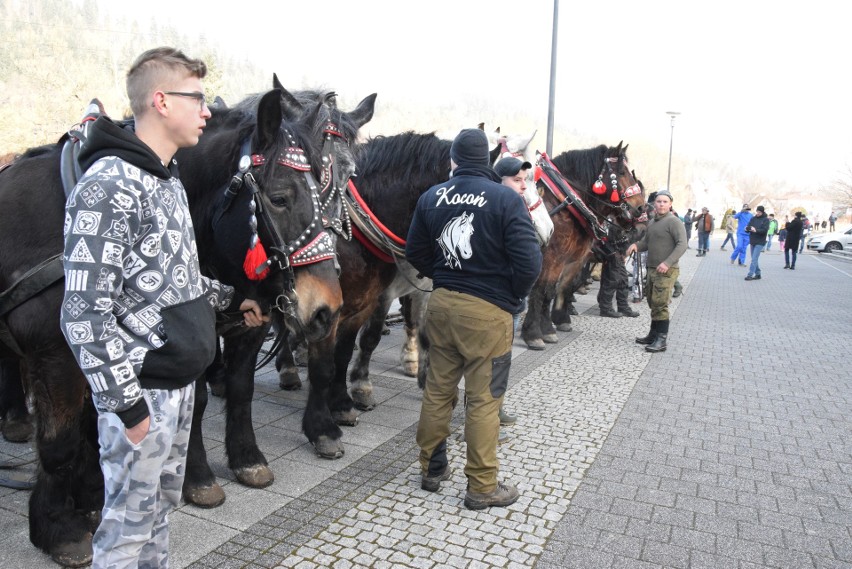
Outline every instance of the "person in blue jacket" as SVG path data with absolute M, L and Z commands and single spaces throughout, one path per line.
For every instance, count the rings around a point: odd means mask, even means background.
M 507 387 L 513 337 L 512 315 L 521 309 L 522 301 L 529 293 L 541 269 L 542 256 L 538 240 L 523 198 L 501 184 L 501 179 L 490 166 L 488 140 L 480 129 L 465 129 L 455 138 L 450 151 L 452 174 L 447 182 L 434 186 L 419 198 L 407 238 L 406 258 L 423 275 L 433 279 L 433 290 L 428 303 L 425 329 L 429 342 L 429 364 L 416 439 L 420 448 L 421 488 L 434 492 L 451 474 L 446 454 L 452 411 L 458 399 L 458 385 L 464 375 L 466 400 L 465 437 L 467 445 L 466 475 L 468 482 L 464 505 L 474 511 L 492 506 L 507 506 L 519 499 L 516 487 L 498 482 L 497 444 L 500 424 L 498 413 Z
M 749 244 L 749 235 L 747 227 L 753 216 L 749 204 L 743 204 L 741 211 L 731 216 L 738 221 L 737 232 L 737 244 L 730 258 L 731 265 L 738 259 L 738 266 L 746 266 L 746 254 Z

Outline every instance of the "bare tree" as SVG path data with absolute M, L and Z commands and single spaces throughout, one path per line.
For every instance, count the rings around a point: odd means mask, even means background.
M 844 209 L 852 208 L 852 166 L 846 164 L 845 168 L 839 173 L 837 178 L 831 182 L 827 189 L 828 194 L 831 195 L 834 205 Z

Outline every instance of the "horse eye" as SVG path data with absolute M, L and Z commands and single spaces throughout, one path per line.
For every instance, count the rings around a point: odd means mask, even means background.
M 289 202 L 285 196 L 279 195 L 270 197 L 270 202 L 273 206 L 278 207 L 284 208 L 288 206 Z

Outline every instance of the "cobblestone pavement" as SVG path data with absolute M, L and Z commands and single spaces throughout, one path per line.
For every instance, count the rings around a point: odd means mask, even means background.
M 795 272 L 784 270 L 780 253 L 763 254 L 763 280 L 744 282 L 745 270 L 730 264 L 718 248 L 699 260 L 691 249 L 680 264 L 686 294 L 675 301 L 668 352 L 651 356 L 632 341 L 647 331 L 649 319 L 645 304 L 638 319 L 598 317 L 593 291 L 579 299 L 573 330 L 543 352 L 528 351 L 516 340 L 507 408 L 519 421 L 505 430 L 512 438 L 500 446 L 501 478 L 518 485 L 522 498 L 513 506 L 476 512 L 465 510 L 463 416 L 457 411 L 449 448 L 453 477 L 434 494 L 420 490 L 415 433 L 420 397 L 414 381 L 401 375 L 396 364 L 403 329 L 396 325 L 382 342 L 372 369 L 379 406 L 345 431 L 346 455 L 339 461 L 320 461 L 299 431 L 305 392 L 281 392 L 272 369 L 260 374 L 253 413 L 259 442 L 278 478 L 264 490 L 242 488 L 227 469 L 222 443 L 224 420 L 222 403 L 212 397 L 204 427 L 210 460 L 229 497 L 222 507 L 206 511 L 184 504 L 172 517 L 172 566 L 180 568 L 363 567 L 692 567 L 852 567 L 852 460 L 851 375 L 847 365 L 852 329 L 852 265 L 813 254 L 802 255 Z M 28 543 L 25 492 L 0 489 L 0 567 L 56 567 Z M 0 443 L 0 460 L 33 457 L 29 446 Z

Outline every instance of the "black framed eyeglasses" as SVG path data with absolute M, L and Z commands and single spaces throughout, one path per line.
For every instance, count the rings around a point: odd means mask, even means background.
M 204 94 L 200 92 L 189 92 L 167 91 L 162 92 L 167 95 L 172 95 L 190 98 L 195 99 L 199 104 L 199 110 L 202 110 L 207 103 L 206 98 Z

